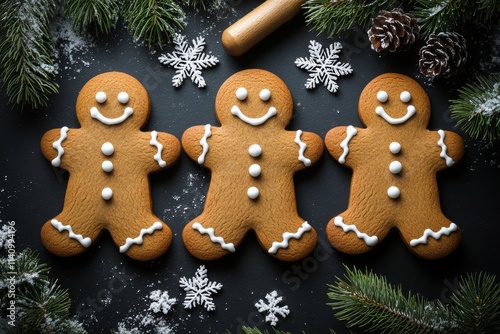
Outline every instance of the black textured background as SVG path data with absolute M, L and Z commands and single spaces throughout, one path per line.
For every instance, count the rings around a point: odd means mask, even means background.
M 235 254 L 215 262 L 202 262 L 192 257 L 183 246 L 181 236 L 183 226 L 202 211 L 210 176 L 183 153 L 175 167 L 151 177 L 154 213 L 170 226 L 175 233 L 173 245 L 164 256 L 150 263 L 138 263 L 121 254 L 106 232 L 85 255 L 69 259 L 55 257 L 46 251 L 40 241 L 39 232 L 42 225 L 61 211 L 68 174 L 53 168 L 40 152 L 39 141 L 45 131 L 63 126 L 78 127 L 74 110 L 77 94 L 84 83 L 96 74 L 112 70 L 126 72 L 140 80 L 149 92 L 152 103 L 152 115 L 145 129 L 168 132 L 180 138 L 184 130 L 193 125 L 217 124 L 213 106 L 218 87 L 233 73 L 246 68 L 262 68 L 275 73 L 285 81 L 292 93 L 295 107 L 293 119 L 288 128 L 315 132 L 323 137 L 329 129 L 341 125 L 362 126 L 357 115 L 358 96 L 367 82 L 381 73 L 395 71 L 414 77 L 421 83 L 431 98 L 433 113 L 428 129 L 455 129 L 448 108 L 448 99 L 456 97 L 453 88 L 470 79 L 467 74 L 449 82 L 432 82 L 419 76 L 417 65 L 419 44 L 403 55 L 380 56 L 371 50 L 364 32 L 355 32 L 348 37 L 330 39 L 309 30 L 301 14 L 242 57 L 236 58 L 224 53 L 219 37 L 226 27 L 260 3 L 260 1 L 233 1 L 218 13 L 190 12 L 184 33 L 189 40 L 202 35 L 208 41 L 205 51 L 219 57 L 218 66 L 202 71 L 208 87 L 200 90 L 188 80 L 178 89 L 170 83 L 175 70 L 159 64 L 159 54 L 173 51 L 173 45 L 154 53 L 134 42 L 120 23 L 117 32 L 98 41 L 84 54 L 75 53 L 72 62 L 62 56 L 58 77 L 61 93 L 51 97 L 48 108 L 37 111 L 12 111 L 4 96 L 0 96 L 0 137 L 0 218 L 2 222 L 15 221 L 18 230 L 16 240 L 17 252 L 29 247 L 39 252 L 42 260 L 52 268 L 50 272 L 69 291 L 73 301 L 72 309 L 91 333 L 108 333 L 122 322 L 129 327 L 134 321 L 143 333 L 155 326 L 141 326 L 134 316 L 144 317 L 150 302 L 146 298 L 153 289 L 165 290 L 179 301 L 170 314 L 163 318 L 178 333 L 225 332 L 240 333 L 242 324 L 270 329 L 253 304 L 274 289 L 282 293 L 291 312 L 287 319 L 280 319 L 277 328 L 297 333 L 327 333 L 330 328 L 342 333 L 347 332 L 344 324 L 336 320 L 327 304 L 327 285 L 343 274 L 343 264 L 369 268 L 408 290 L 447 302 L 459 275 L 476 270 L 500 274 L 499 163 L 498 150 L 463 136 L 466 142 L 466 152 L 463 161 L 438 176 L 443 212 L 463 230 L 463 241 L 456 252 L 444 260 L 430 261 L 418 259 L 407 250 L 395 230 L 369 254 L 358 256 L 346 256 L 331 248 L 324 233 L 326 223 L 347 207 L 351 171 L 337 164 L 326 152 L 318 164 L 297 174 L 295 180 L 299 214 L 317 229 L 319 236 L 318 248 L 312 255 L 297 263 L 281 263 L 266 254 L 250 233 Z M 341 40 L 344 48 L 339 60 L 352 64 L 354 74 L 338 78 L 339 91 L 333 95 L 322 86 L 307 91 L 304 86 L 308 73 L 293 64 L 297 57 L 309 57 L 308 46 L 312 38 L 325 45 Z M 217 311 L 208 312 L 201 307 L 185 311 L 181 304 L 185 293 L 178 286 L 179 277 L 192 277 L 200 264 L 207 266 L 209 279 L 224 284 L 222 291 L 213 296 Z M 480 66 L 482 51 L 473 55 L 469 66 Z

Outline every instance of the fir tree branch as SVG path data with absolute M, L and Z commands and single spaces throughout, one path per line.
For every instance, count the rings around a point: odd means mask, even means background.
M 171 41 L 176 32 L 175 28 L 184 28 L 183 18 L 185 18 L 185 14 L 181 7 L 172 0 L 127 0 L 124 9 L 124 18 L 128 25 L 127 29 L 133 34 L 134 39 L 143 39 L 150 49 L 156 44 L 161 48 Z
M 452 117 L 462 129 L 465 132 L 473 138 L 491 142 L 500 139 L 500 75 L 492 75 L 488 77 L 479 76 L 476 82 L 467 84 L 458 90 L 459 96 L 457 100 L 451 100 L 450 108 Z
M 375 331 L 383 333 L 441 333 L 443 326 L 452 326 L 452 315 L 441 302 L 430 302 L 421 296 L 409 294 L 405 297 L 400 286 L 394 286 L 388 283 L 385 277 L 378 276 L 367 270 L 365 274 L 356 268 L 352 269 L 346 268 L 345 280 L 338 279 L 336 285 L 329 285 L 328 297 L 333 301 L 327 304 L 336 311 L 335 316 L 340 320 L 346 321 L 347 327 L 357 327 L 369 331 Z
M 55 67 L 53 62 L 54 46 L 49 33 L 49 24 L 55 13 L 58 6 L 58 0 L 26 0 L 22 1 L 3 1 L 0 5 L 0 54 L 0 73 L 1 83 L 7 94 L 10 103 L 19 106 L 30 105 L 35 109 L 46 106 L 49 95 L 58 92 L 58 86 L 55 80 Z
M 306 11 L 305 15 L 307 24 L 312 26 L 312 29 L 316 30 L 321 33 L 326 32 L 329 38 L 347 31 L 356 26 L 366 29 L 369 25 L 372 17 L 376 16 L 382 9 L 390 10 L 398 5 L 400 1 L 394 0 L 373 0 L 368 2 L 361 0 L 308 0 L 303 6 Z
M 119 1 L 115 0 L 65 0 L 65 12 L 73 18 L 73 28 L 81 32 L 91 28 L 95 31 L 96 35 L 109 33 L 116 22 L 118 18 Z
M 456 315 L 457 322 L 463 333 L 470 333 L 474 334 L 485 333 L 498 333 L 500 330 L 500 284 L 495 283 L 496 279 L 496 275 L 491 275 L 480 273 L 478 274 L 470 274 L 460 279 L 458 289 L 452 294 L 451 299 L 453 301 L 452 310 Z
M 205 10 L 212 9 L 216 9 L 220 7 L 222 3 L 222 0 L 182 0 L 183 4 L 187 6 L 192 8 Z

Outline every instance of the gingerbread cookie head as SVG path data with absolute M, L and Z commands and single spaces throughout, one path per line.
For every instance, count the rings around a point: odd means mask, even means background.
M 255 69 L 241 71 L 235 74 L 226 80 L 220 88 L 216 98 L 216 115 L 219 121 L 222 125 L 229 124 L 247 124 L 251 126 L 257 126 L 271 124 L 279 124 L 282 129 L 288 124 L 292 116 L 293 108 L 293 103 L 291 95 L 285 83 L 277 76 L 267 71 Z
M 107 72 L 94 77 L 86 83 L 80 92 L 77 99 L 76 108 L 77 117 L 81 125 L 90 125 L 93 121 L 97 120 L 104 126 L 108 126 L 119 125 L 123 127 L 134 129 L 140 129 L 146 122 L 150 113 L 150 105 L 148 93 L 139 81 L 133 77 L 127 74 L 119 72 Z
M 404 124 L 412 127 L 419 128 L 427 126 L 430 118 L 431 111 L 429 98 L 422 87 L 413 79 L 394 73 L 387 73 L 379 76 L 368 84 L 361 93 L 359 107 L 359 115 L 364 124 L 368 126 L 389 126 Z

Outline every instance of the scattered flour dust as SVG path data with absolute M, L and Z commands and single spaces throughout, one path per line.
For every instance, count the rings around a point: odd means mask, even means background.
M 59 69 L 67 70 L 70 69 L 77 73 L 80 72 L 83 66 L 89 67 L 93 59 L 91 57 L 88 53 L 95 45 L 93 39 L 88 35 L 83 35 L 73 29 L 71 20 L 59 14 L 52 23 L 50 28 L 50 32 L 55 45 L 55 61 Z
M 198 215 L 202 208 L 205 202 L 206 184 L 205 180 L 206 176 L 201 171 L 198 173 L 190 173 L 183 177 L 185 180 L 185 184 L 181 192 L 172 195 L 173 204 L 170 204 L 168 208 L 163 210 L 163 221 L 173 221 L 176 219 L 183 219 L 188 220 Z

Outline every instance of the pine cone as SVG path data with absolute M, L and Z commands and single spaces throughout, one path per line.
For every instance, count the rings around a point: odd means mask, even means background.
M 417 24 L 416 18 L 411 14 L 404 13 L 402 9 L 396 8 L 391 11 L 381 11 L 378 16 L 372 19 L 372 25 L 368 32 L 368 36 L 371 43 L 371 48 L 377 52 L 384 54 L 391 52 L 398 52 L 407 50 L 413 42 L 419 38 L 420 34 L 420 28 Z
M 433 77 L 448 77 L 456 73 L 457 70 L 466 62 L 467 58 L 466 40 L 462 35 L 452 32 L 448 33 L 442 32 L 438 34 L 431 34 L 428 39 L 425 46 L 420 49 L 419 54 L 420 59 L 419 62 L 420 72 L 426 76 Z

